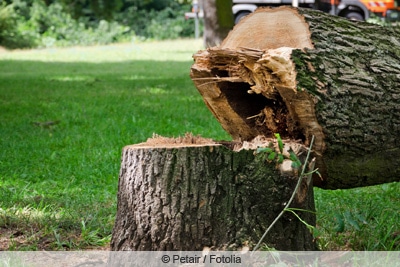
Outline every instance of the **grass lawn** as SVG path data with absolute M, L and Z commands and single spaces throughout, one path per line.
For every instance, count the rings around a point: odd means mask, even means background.
M 200 40 L 181 40 L 92 47 L 17 51 L 0 51 L 0 250 L 71 250 L 108 248 L 116 210 L 116 199 L 121 150 L 123 146 L 144 141 L 155 133 L 167 136 L 183 135 L 188 132 L 219 140 L 230 139 L 207 109 L 189 77 L 189 72 L 192 62 L 191 55 L 202 48 Z M 400 246 L 400 183 L 393 183 L 380 186 L 359 189 L 331 191 L 315 190 L 318 221 L 316 232 L 320 248 L 326 250 L 398 250 Z

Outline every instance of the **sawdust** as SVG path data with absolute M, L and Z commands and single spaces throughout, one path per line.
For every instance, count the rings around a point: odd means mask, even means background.
M 167 137 L 161 136 L 157 134 L 153 134 L 153 136 L 146 141 L 146 142 L 134 145 L 136 147 L 178 147 L 202 146 L 209 145 L 211 146 L 216 145 L 220 145 L 212 139 L 202 137 L 199 135 L 196 136 L 191 133 L 187 133 L 183 136 L 175 137 Z

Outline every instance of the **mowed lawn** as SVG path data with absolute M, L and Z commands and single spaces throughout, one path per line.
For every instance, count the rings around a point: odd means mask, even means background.
M 0 250 L 62 250 L 103 249 L 108 247 L 115 216 L 118 177 L 122 146 L 142 142 L 155 133 L 169 137 L 183 135 L 188 132 L 219 140 L 231 140 L 204 104 L 189 76 L 190 67 L 193 62 L 191 55 L 202 48 L 202 40 L 180 40 L 172 41 L 136 43 L 89 47 L 57 48 L 20 51 L 0 51 Z M 315 190 L 318 221 L 315 235 L 322 250 L 398 250 L 400 246 L 400 187 L 398 182 L 369 188 L 331 191 Z

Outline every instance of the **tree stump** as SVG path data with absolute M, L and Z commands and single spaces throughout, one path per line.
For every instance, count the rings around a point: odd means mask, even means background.
M 292 194 L 299 177 L 298 171 L 292 168 L 289 159 L 280 164 L 275 160 L 267 161 L 267 153 L 256 153 L 256 147 L 269 147 L 277 150 L 276 141 L 259 137 L 251 142 L 227 142 L 223 144 L 207 139 L 187 135 L 178 139 L 159 137 L 150 139 L 145 143 L 127 146 L 123 150 L 118 189 L 118 209 L 111 242 L 111 250 L 129 250 L 142 251 L 165 250 L 172 251 L 176 250 L 197 251 L 207 247 L 213 250 L 236 250 L 246 247 L 253 247 L 259 240 L 267 228 L 282 210 Z M 267 246 L 282 250 L 315 250 L 312 234 L 305 224 L 288 211 L 274 226 L 264 242 Z M 300 188 L 291 207 L 314 212 L 314 202 L 311 178 L 303 180 Z M 285 151 L 292 149 L 304 161 L 305 149 L 301 144 L 285 141 Z M 315 225 L 315 214 L 304 211 L 295 211 L 308 225 Z
M 288 7 L 259 9 L 242 20 L 230 33 L 220 46 L 201 51 L 194 55 L 195 62 L 191 70 L 191 76 L 206 104 L 226 131 L 236 140 L 249 140 L 259 135 L 270 136 L 277 132 L 289 139 L 301 139 L 306 146 L 315 135 L 314 154 L 317 158 L 316 165 L 323 178 L 315 177 L 314 184 L 320 187 L 334 189 L 373 185 L 387 182 L 400 181 L 400 105 L 400 33 L 398 28 L 387 28 L 363 22 L 357 22 L 309 9 L 296 9 Z

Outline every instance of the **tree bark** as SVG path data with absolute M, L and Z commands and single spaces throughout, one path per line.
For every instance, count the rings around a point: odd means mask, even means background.
M 234 26 L 234 20 L 232 10 L 232 0 L 202 0 L 202 2 L 204 13 L 204 39 L 206 47 L 218 45 L 225 39 L 229 32 Z
M 191 76 L 206 104 L 227 132 L 236 140 L 249 140 L 259 135 L 270 136 L 276 132 L 289 139 L 301 139 L 306 146 L 315 135 L 314 155 L 318 158 L 316 163 L 322 178 L 314 177 L 314 185 L 328 189 L 348 188 L 400 181 L 400 107 L 400 35 L 399 30 L 361 22 L 350 21 L 339 17 L 308 9 L 296 9 L 288 7 L 259 9 L 241 21 L 219 47 L 214 47 L 194 55 L 195 62 L 191 70 Z
M 298 180 L 298 171 L 280 165 L 278 170 L 276 161 L 266 162 L 266 154 L 254 152 L 257 146 L 271 146 L 271 140 L 261 140 L 250 143 L 226 143 L 229 147 L 204 139 L 187 136 L 183 139 L 155 138 L 143 144 L 127 146 L 123 149 L 118 191 L 118 209 L 111 242 L 111 250 L 138 250 L 142 251 L 157 250 L 178 250 L 195 251 L 202 250 L 206 247 L 216 250 L 224 249 L 237 250 L 246 247 L 251 247 L 258 242 L 265 230 L 282 210 L 290 198 Z M 280 250 L 314 250 L 315 246 L 312 235 L 306 225 L 288 211 L 275 225 L 265 240 L 265 244 Z M 314 211 L 314 203 L 311 177 L 304 179 L 291 207 Z M 304 221 L 311 225 L 315 225 L 315 213 L 296 211 Z M 286 143 L 285 148 L 290 147 L 303 156 L 305 148 L 297 143 Z

